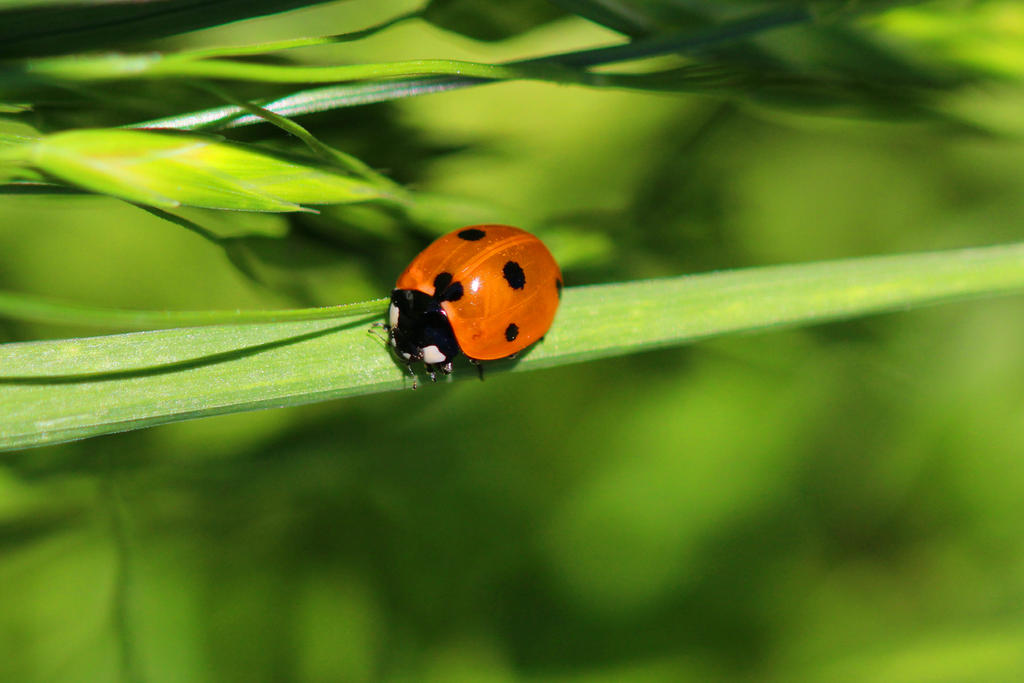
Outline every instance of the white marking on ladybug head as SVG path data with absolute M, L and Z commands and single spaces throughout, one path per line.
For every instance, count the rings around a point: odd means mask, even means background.
M 389 307 L 389 324 L 391 328 L 397 327 L 399 319 L 399 310 L 397 306 L 392 303 Z
M 428 364 L 437 364 L 445 362 L 447 358 L 436 345 L 429 345 L 421 349 L 423 356 L 423 361 Z

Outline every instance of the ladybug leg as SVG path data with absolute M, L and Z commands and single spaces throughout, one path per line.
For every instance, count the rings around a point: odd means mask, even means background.
M 484 372 L 483 365 L 480 361 L 473 359 L 469 359 L 470 363 L 475 366 L 478 372 L 479 379 L 482 381 L 484 380 Z
M 451 374 L 453 365 L 451 361 L 444 361 L 444 362 L 432 364 L 428 363 L 424 363 L 432 382 L 436 382 L 437 380 L 438 372 L 446 376 Z
M 412 378 L 412 390 L 416 390 L 418 387 L 418 378 L 412 367 L 412 364 L 408 364 L 407 369 L 409 373 Z

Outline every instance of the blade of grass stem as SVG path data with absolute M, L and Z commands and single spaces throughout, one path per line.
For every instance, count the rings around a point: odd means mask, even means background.
M 380 342 L 367 334 L 367 319 L 343 323 L 333 320 L 187 328 L 89 338 L 19 343 L 0 346 L 0 449 L 46 444 L 199 417 L 259 408 L 288 406 L 409 386 L 409 378 Z M 542 368 L 681 344 L 718 335 L 821 322 L 974 297 L 1024 291 L 1024 248 L 1024 244 L 771 267 L 587 287 L 567 288 L 556 322 L 544 341 L 516 360 L 489 364 L 489 372 Z M 460 367 L 455 374 L 458 379 L 476 377 L 470 367 Z M 383 302 L 367 302 L 380 307 L 377 319 L 384 318 Z
M 273 323 L 320 320 L 337 320 L 376 313 L 382 310 L 386 303 L 384 299 L 343 305 L 299 309 L 271 310 L 147 311 L 94 307 L 67 302 L 61 302 L 34 296 L 0 291 L 0 317 L 47 323 L 150 330 L 190 326 L 223 325 L 250 323 Z
M 809 11 L 801 9 L 768 12 L 752 17 L 697 31 L 689 31 L 636 40 L 623 44 L 509 62 L 504 66 L 515 67 L 543 64 L 577 67 L 590 67 L 660 55 L 685 52 L 750 37 L 769 30 L 811 21 L 814 17 Z M 300 91 L 261 105 L 269 111 L 284 116 L 295 116 L 440 92 L 491 83 L 496 72 L 490 72 L 490 77 L 476 77 L 470 74 L 397 79 L 377 82 L 330 86 Z M 140 128 L 212 129 L 245 126 L 263 122 L 258 116 L 238 116 L 243 113 L 239 107 L 220 107 L 132 124 Z M 588 80 L 590 85 L 617 85 L 597 78 Z

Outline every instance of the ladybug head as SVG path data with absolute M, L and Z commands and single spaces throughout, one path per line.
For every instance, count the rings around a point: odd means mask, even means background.
M 432 376 L 437 369 L 448 375 L 452 369 L 452 359 L 459 355 L 460 350 L 447 315 L 436 298 L 421 291 L 409 289 L 394 289 L 391 296 L 388 326 L 390 343 L 401 360 L 408 365 L 423 360 Z

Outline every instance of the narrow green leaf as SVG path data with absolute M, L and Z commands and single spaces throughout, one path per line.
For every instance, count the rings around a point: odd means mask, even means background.
M 378 24 L 362 29 L 345 33 L 326 36 L 300 38 L 269 42 L 251 45 L 207 47 L 178 53 L 183 57 L 193 60 L 203 58 L 252 56 L 261 55 L 292 49 L 357 41 L 386 30 L 409 19 L 421 16 L 421 10 L 414 10 L 396 16 Z
M 0 162 L 31 167 L 74 186 L 149 206 L 171 208 L 183 205 L 207 208 L 278 212 L 303 210 L 301 204 L 351 203 L 378 200 L 394 201 L 395 197 L 373 184 L 309 165 L 303 165 L 211 139 L 159 133 L 150 131 L 97 129 L 72 131 L 52 135 L 21 145 L 0 149 Z
M 543 64 L 577 67 L 589 67 L 666 54 L 682 53 L 728 42 L 751 38 L 766 31 L 812 20 L 812 14 L 803 8 L 764 13 L 701 30 L 661 35 L 610 46 L 553 55 L 510 63 L 506 66 L 520 68 Z M 490 72 L 488 78 L 467 75 L 425 76 L 417 78 L 392 78 L 382 81 L 328 86 L 299 91 L 261 105 L 267 110 L 282 116 L 295 116 L 454 90 L 493 82 L 499 72 Z M 240 107 L 219 107 L 137 123 L 136 127 L 190 130 L 201 129 L 216 129 L 251 125 L 263 121 L 259 117 L 245 114 Z M 584 83 L 593 86 L 632 87 L 642 88 L 646 85 L 642 80 L 615 82 L 600 74 L 575 71 L 570 78 L 561 70 L 554 81 Z M 530 71 L 530 77 L 544 78 L 549 72 Z M 664 85 L 655 82 L 651 89 L 660 89 Z M 508 72 L 501 77 L 514 77 Z
M 81 325 L 152 330 L 186 326 L 292 322 L 318 320 L 339 320 L 351 317 L 363 316 L 379 311 L 384 304 L 382 300 L 333 306 L 299 309 L 272 310 L 196 311 L 152 311 L 100 308 L 65 302 L 60 302 L 33 296 L 0 291 L 0 317 L 58 324 Z
M 432 81 L 420 84 L 416 77 L 446 76 L 461 81 L 455 86 L 440 83 L 442 89 L 474 82 L 498 80 L 531 79 L 560 83 L 600 85 L 601 81 L 579 68 L 697 50 L 712 45 L 748 38 L 768 30 L 812 20 L 812 15 L 803 8 L 765 13 L 700 30 L 660 35 L 627 43 L 500 64 L 490 64 L 454 60 L 430 59 L 384 63 L 329 66 L 283 65 L 200 58 L 202 53 L 183 52 L 165 55 L 155 53 L 135 54 L 110 53 L 101 55 L 42 58 L 12 63 L 0 69 L 0 84 L 17 89 L 29 86 L 44 87 L 55 81 L 85 81 L 148 78 L 194 78 L 229 79 L 270 83 L 326 83 L 369 80 L 385 82 L 372 84 L 374 101 L 431 92 Z M 412 80 L 413 91 L 403 83 L 387 84 L 390 79 Z M 266 107 L 276 113 L 287 114 L 272 107 Z
M 409 378 L 379 341 L 367 333 L 368 319 L 347 322 L 321 321 L 191 328 L 87 338 L 0 345 L 0 448 L 9 449 L 51 443 L 191 418 L 266 407 L 285 406 L 410 386 Z M 504 361 L 490 365 L 491 370 L 540 368 L 678 344 L 726 333 L 818 322 L 983 295 L 1024 291 L 1024 243 L 995 247 L 773 267 L 600 286 L 567 289 L 555 324 L 543 342 L 516 361 Z M 457 378 L 474 378 L 471 368 L 458 368 Z M 383 319 L 385 304 L 381 300 L 377 319 Z
M 366 64 L 314 66 L 286 64 L 273 64 L 221 59 L 194 59 L 187 53 L 167 55 L 153 54 L 114 54 L 33 59 L 9 69 L 4 76 L 15 82 L 19 80 L 29 83 L 55 80 L 74 81 L 97 81 L 144 78 L 203 78 L 274 83 L 326 83 L 435 75 L 455 75 L 493 80 L 532 79 L 570 83 L 580 81 L 575 71 L 551 62 L 535 62 L 504 65 L 445 59 L 424 59 Z
M 6 0 L 0 6 L 0 58 L 63 53 L 110 48 L 118 45 L 135 44 L 143 40 L 174 35 L 183 32 L 321 3 L 326 0 L 219 0 L 215 1 L 177 0 L 134 0 L 126 2 L 112 2 L 108 0 Z
M 381 82 L 335 85 L 301 90 L 263 104 L 263 108 L 279 115 L 289 117 L 324 112 L 347 107 L 360 106 L 414 96 L 437 93 L 487 83 L 491 81 L 453 76 L 390 80 Z M 259 116 L 247 114 L 241 106 L 222 106 L 133 124 L 133 128 L 189 130 L 217 130 L 254 125 L 266 121 Z
M 406 190 L 386 176 L 374 170 L 360 160 L 337 149 L 323 142 L 299 124 L 257 105 L 235 99 L 222 89 L 211 86 L 203 86 L 208 90 L 255 116 L 260 118 L 301 140 L 313 152 L 330 165 L 362 177 L 378 187 L 386 188 L 393 197 L 406 199 Z
M 732 66 L 690 66 L 639 74 L 603 73 L 600 77 L 608 84 L 626 88 L 681 93 L 703 93 L 744 99 L 774 106 L 817 111 L 862 112 L 878 118 L 928 120 L 945 123 L 966 132 L 981 133 L 978 128 L 928 105 L 931 92 L 926 88 L 904 83 L 893 84 L 830 76 L 824 78 L 787 72 L 776 72 L 770 69 L 749 69 Z

